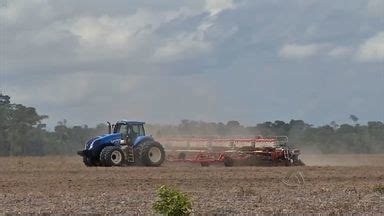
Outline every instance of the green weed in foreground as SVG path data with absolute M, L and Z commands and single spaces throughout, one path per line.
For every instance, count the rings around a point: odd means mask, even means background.
M 375 192 L 377 192 L 381 194 L 384 194 L 384 185 L 382 184 L 376 184 L 378 185 L 374 185 L 373 190 Z
M 153 208 L 157 214 L 158 213 L 163 214 L 163 215 L 174 216 L 188 215 L 191 213 L 192 209 L 192 202 L 190 197 L 189 197 L 185 194 L 174 188 L 163 185 L 157 190 L 157 194 L 160 199 L 153 204 Z

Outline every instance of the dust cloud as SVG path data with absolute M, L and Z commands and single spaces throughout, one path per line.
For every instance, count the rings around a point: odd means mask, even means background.
M 311 154 L 301 153 L 300 157 L 306 165 L 311 166 L 380 166 L 380 167 L 384 166 L 384 154 Z

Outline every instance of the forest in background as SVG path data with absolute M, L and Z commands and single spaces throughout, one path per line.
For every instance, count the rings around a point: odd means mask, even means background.
M 146 124 L 147 133 L 152 135 L 156 138 L 170 136 L 202 136 L 206 137 L 255 136 L 288 136 L 290 143 L 304 151 L 329 154 L 330 153 L 384 153 L 384 124 L 379 121 L 370 121 L 364 124 L 360 124 L 356 115 L 348 115 L 352 124 L 339 124 L 333 121 L 326 125 L 316 127 L 301 120 L 293 120 L 286 122 L 278 120 L 269 122 L 260 123 L 253 126 L 243 126 L 239 121 L 233 120 L 225 123 L 221 123 L 187 120 L 182 120 L 179 124 L 175 125 Z M 58 122 L 53 131 L 48 131 L 43 121 L 49 116 L 38 114 L 35 108 L 13 103 L 8 95 L 0 94 L 0 156 L 37 155 L 73 155 L 78 150 L 83 148 L 85 142 L 90 138 L 107 132 L 107 128 L 106 124 L 102 123 L 93 128 L 86 125 L 78 126 L 67 126 L 67 121 L 65 120 Z

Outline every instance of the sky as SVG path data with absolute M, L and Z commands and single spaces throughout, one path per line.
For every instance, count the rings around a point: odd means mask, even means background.
M 0 0 L 0 91 L 11 96 L 13 102 L 35 107 L 39 113 L 48 115 L 48 127 L 52 127 L 59 121 L 65 119 L 72 125 L 95 125 L 100 122 L 130 119 L 142 120 L 151 123 L 174 124 L 183 119 L 214 122 L 237 120 L 247 126 L 266 121 L 300 119 L 315 125 L 327 124 L 332 121 L 347 122 L 350 114 L 356 115 L 362 123 L 369 121 L 384 121 L 384 0 L 192 0 L 170 0 L 166 1 L 126 0 L 105 1 L 97 0 L 58 0 L 54 1 L 38 0 Z

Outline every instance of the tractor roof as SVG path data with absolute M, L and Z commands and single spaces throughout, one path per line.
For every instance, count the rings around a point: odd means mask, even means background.
M 118 124 L 124 124 L 137 125 L 141 125 L 146 123 L 141 121 L 127 120 L 121 120 L 116 123 Z

